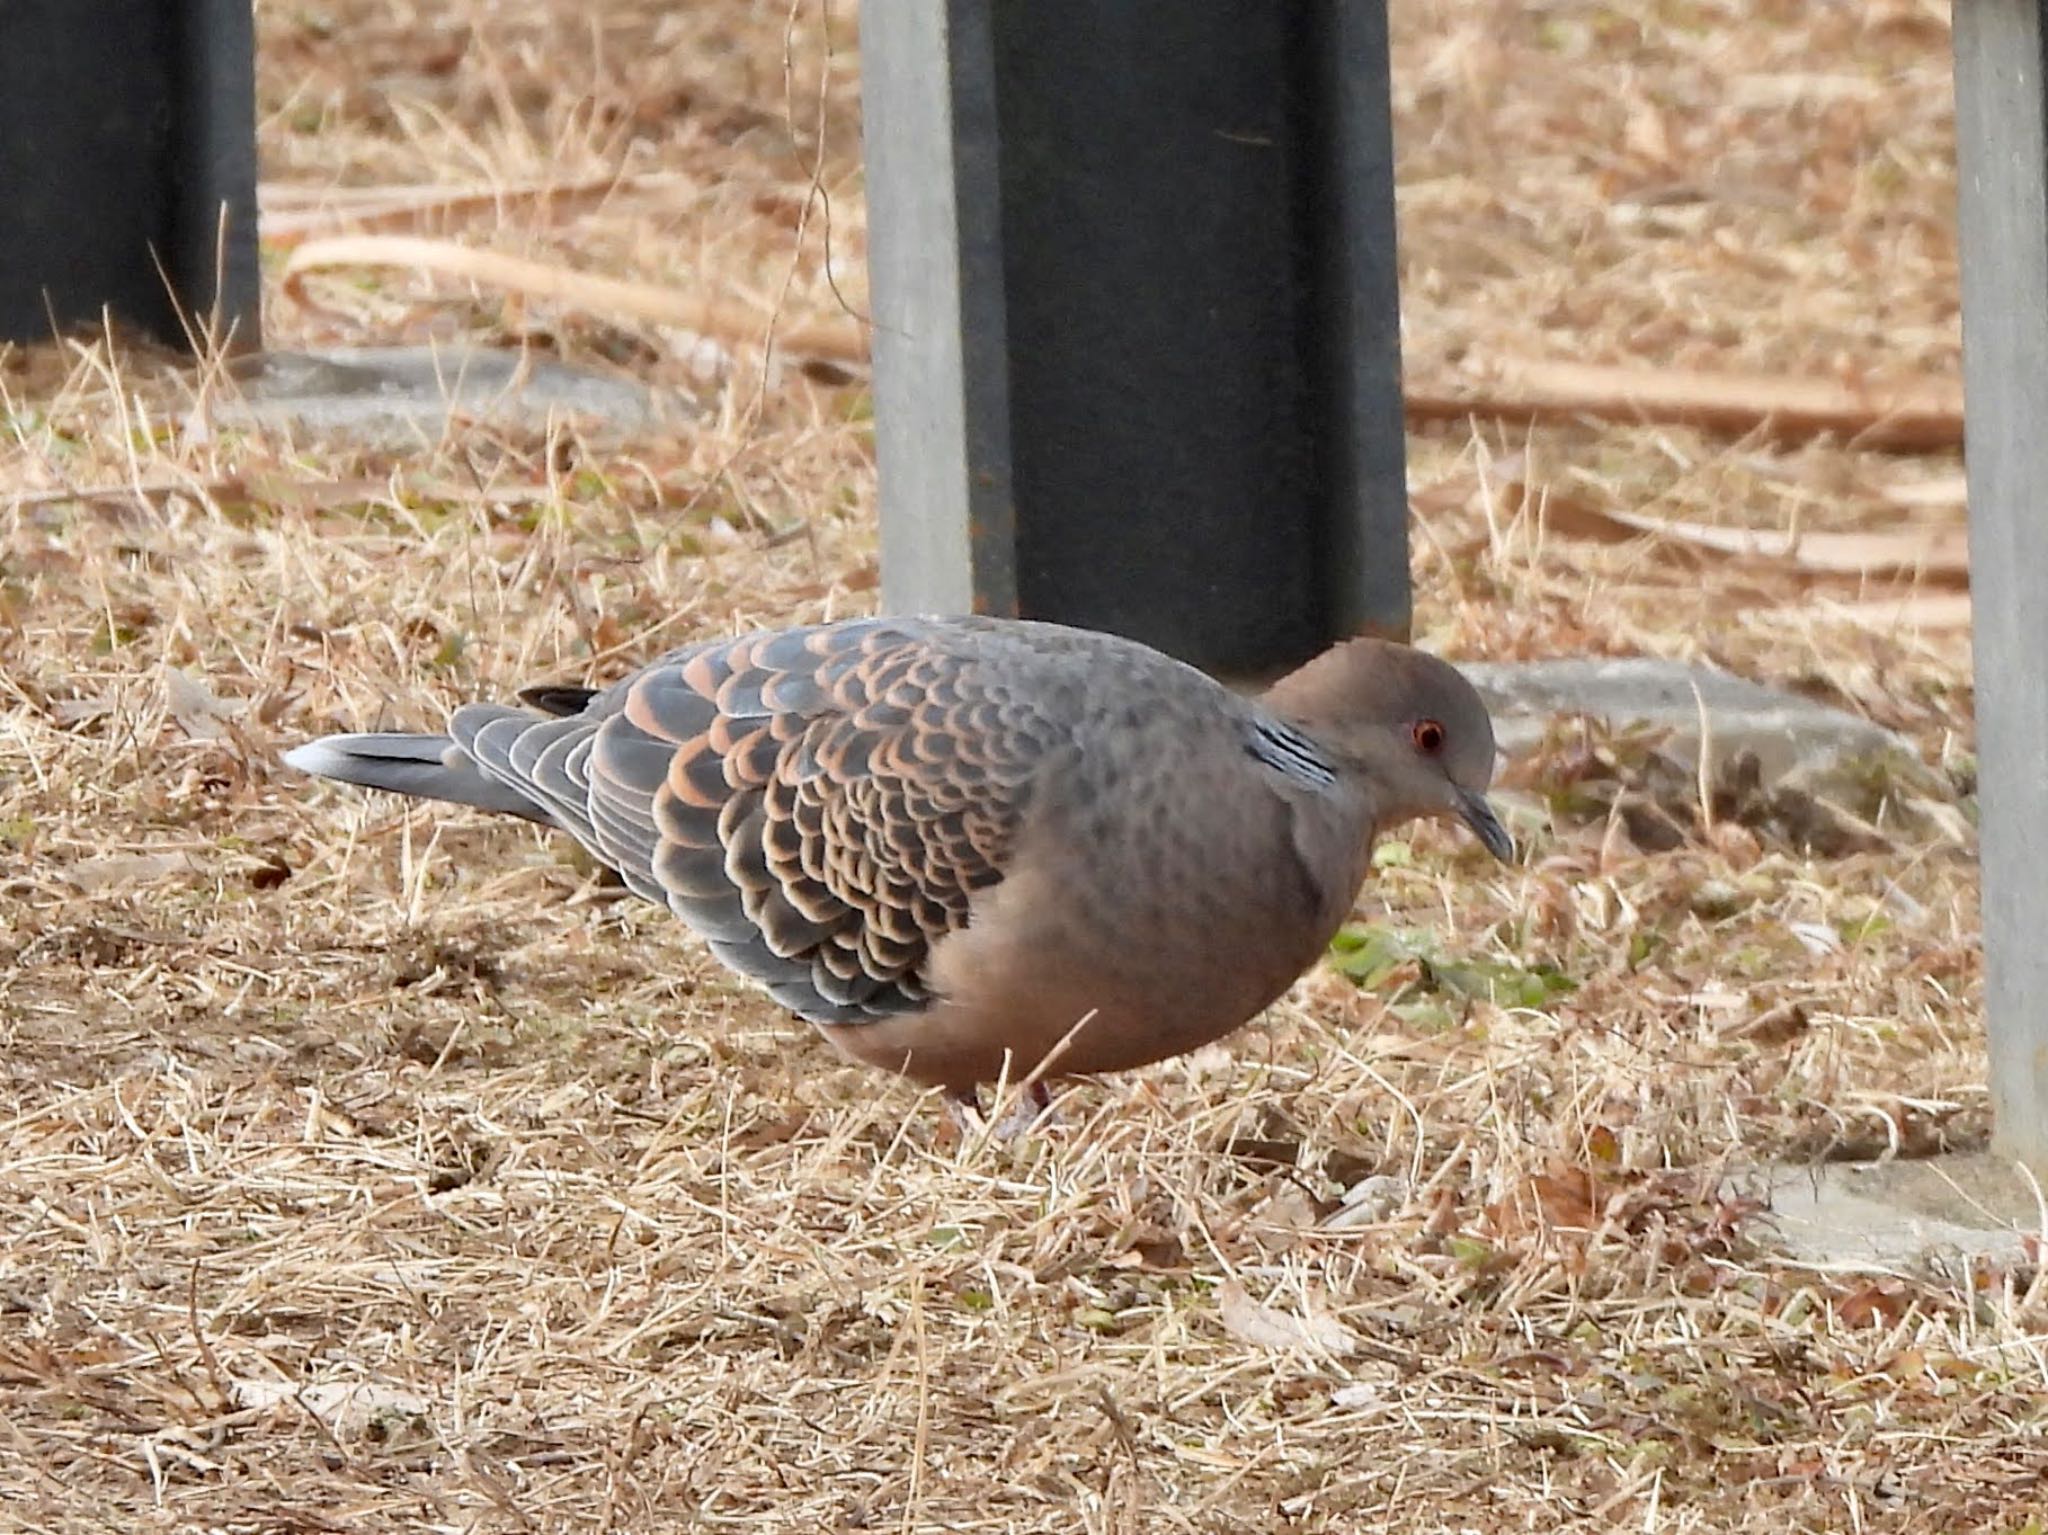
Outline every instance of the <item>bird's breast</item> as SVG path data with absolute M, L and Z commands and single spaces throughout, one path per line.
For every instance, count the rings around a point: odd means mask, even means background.
M 976 895 L 967 924 L 935 945 L 925 974 L 935 1000 L 926 1010 L 829 1032 L 841 1049 L 861 1060 L 950 1086 L 1024 1075 L 1052 1056 L 1054 1072 L 1081 1074 L 1126 1069 L 1189 1051 L 1229 1033 L 1268 1005 L 1320 954 L 1355 893 L 1334 894 L 1330 879 L 1301 858 L 1293 807 L 1270 795 L 1246 794 L 1238 805 L 1201 807 L 1160 795 L 1155 807 L 1097 799 L 1059 822 L 1041 820 L 1020 847 L 1003 882 Z M 1327 860 L 1348 869 L 1355 858 Z

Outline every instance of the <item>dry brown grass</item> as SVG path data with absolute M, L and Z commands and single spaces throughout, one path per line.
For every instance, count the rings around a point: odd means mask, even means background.
M 1012 1150 L 954 1144 L 911 1090 L 856 1072 L 722 975 L 660 914 L 611 900 L 528 830 L 319 788 L 275 769 L 278 747 L 319 729 L 433 721 L 448 704 L 533 678 L 613 674 L 654 643 L 870 604 L 873 482 L 862 395 L 735 355 L 708 373 L 689 339 L 388 276 L 313 281 L 340 321 L 273 306 L 273 343 L 455 335 L 538 346 L 691 389 L 705 406 L 697 428 L 646 442 L 462 432 L 401 459 L 185 427 L 191 381 L 152 356 L 89 344 L 8 357 L 0 543 L 0 1527 L 43 1530 L 1276 1529 L 1767 1531 L 2018 1530 L 2042 1502 L 2043 1309 L 2024 1274 L 1882 1281 L 1801 1272 L 1768 1257 L 1731 1173 L 1760 1159 L 1969 1142 L 1985 1123 L 1973 879 L 1966 849 L 1937 843 L 1820 860 L 1729 823 L 1657 856 L 1560 812 L 1511 871 L 1431 834 L 1363 895 L 1366 917 L 1432 932 L 1443 956 L 1559 970 L 1578 987 L 1540 1009 L 1446 999 L 1414 968 L 1371 995 L 1323 972 L 1228 1049 L 1067 1093 L 1065 1126 Z M 1396 6 L 1408 337 L 1415 372 L 1450 381 L 1467 351 L 1915 376 L 1957 366 L 1945 19 L 1937 5 L 1408 1 Z M 861 256 L 852 22 L 764 4 L 326 3 L 262 7 L 265 176 L 294 187 L 655 173 L 673 178 L 594 209 L 468 220 L 463 237 L 613 273 L 830 314 L 815 166 L 845 274 Z M 1956 642 L 1835 623 L 1782 573 L 1698 571 L 1652 541 L 1603 549 L 1544 536 L 1541 493 L 1757 527 L 1890 525 L 1930 514 L 1894 494 L 1954 464 L 1563 425 L 1416 436 L 1421 626 L 1453 655 L 1503 657 L 1585 648 L 1699 654 L 1823 693 L 1902 729 L 1967 787 L 1968 657 Z M 320 506 L 276 487 L 360 477 L 388 488 Z M 1478 465 L 1517 456 L 1531 494 L 1503 494 Z M 1816 954 L 1793 923 L 1847 935 Z

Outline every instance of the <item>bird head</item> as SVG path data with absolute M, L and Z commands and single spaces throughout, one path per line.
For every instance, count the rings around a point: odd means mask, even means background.
M 1496 747 L 1489 713 L 1474 687 L 1449 663 L 1411 647 L 1363 637 L 1337 645 L 1274 684 L 1260 700 L 1267 709 L 1306 732 L 1331 753 L 1341 768 L 1363 779 L 1369 791 L 1378 830 L 1415 818 L 1454 818 L 1465 823 L 1496 858 L 1511 859 L 1514 843 L 1485 797 L 1493 775 Z

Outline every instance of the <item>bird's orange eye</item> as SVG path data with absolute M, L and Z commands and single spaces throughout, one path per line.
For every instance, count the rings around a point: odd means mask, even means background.
M 1417 750 L 1427 755 L 1434 755 L 1442 749 L 1445 741 L 1445 729 L 1441 723 L 1433 719 L 1422 719 L 1412 725 L 1412 739 Z

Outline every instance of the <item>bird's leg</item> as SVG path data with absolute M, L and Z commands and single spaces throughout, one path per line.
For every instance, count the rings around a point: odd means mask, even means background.
M 990 1133 L 997 1141 L 1006 1144 L 1016 1141 L 1040 1122 L 1051 1109 L 1053 1097 L 1043 1081 L 1031 1084 L 1007 1113 L 991 1127 Z M 944 1100 L 946 1113 L 965 1141 L 979 1136 L 986 1122 L 977 1088 L 948 1090 Z
M 994 1126 L 993 1133 L 998 1140 L 1008 1143 L 1019 1139 L 1039 1124 L 1052 1108 L 1052 1097 L 1049 1089 L 1042 1080 L 1033 1083 L 1018 1097 L 1014 1105 Z
M 956 1128 L 963 1143 L 970 1141 L 980 1134 L 984 1123 L 978 1088 L 969 1087 L 962 1089 L 947 1089 L 943 1101 L 946 1116 Z

